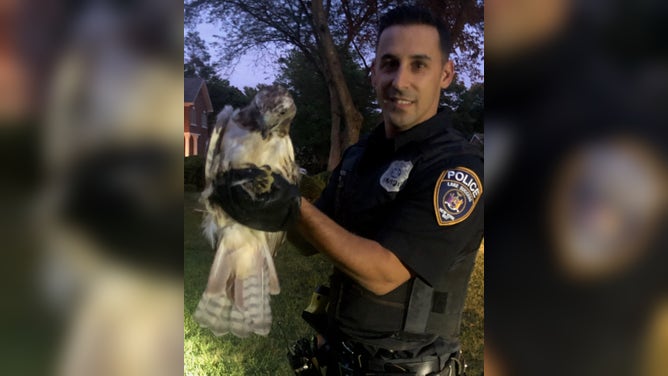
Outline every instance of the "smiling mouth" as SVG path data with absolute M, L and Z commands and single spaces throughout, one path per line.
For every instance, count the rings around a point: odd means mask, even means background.
M 392 103 L 400 105 L 409 105 L 413 103 L 414 102 L 409 100 L 397 98 L 389 98 L 384 100 L 385 103 Z

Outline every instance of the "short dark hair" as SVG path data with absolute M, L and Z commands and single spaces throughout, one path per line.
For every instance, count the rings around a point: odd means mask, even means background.
M 403 5 L 395 8 L 389 11 L 381 17 L 379 23 L 377 45 L 383 31 L 390 26 L 399 25 L 426 25 L 435 27 L 438 31 L 440 48 L 446 60 L 450 52 L 450 35 L 447 27 L 445 23 L 441 18 L 434 15 L 429 9 L 418 6 L 410 5 Z

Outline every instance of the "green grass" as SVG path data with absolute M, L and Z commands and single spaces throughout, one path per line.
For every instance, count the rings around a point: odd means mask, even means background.
M 312 291 L 327 280 L 332 266 L 320 255 L 303 257 L 288 243 L 279 250 L 275 262 L 281 285 L 281 294 L 272 297 L 271 303 L 274 323 L 268 337 L 254 336 L 242 340 L 231 335 L 216 337 L 207 330 L 199 328 L 191 316 L 205 287 L 214 253 L 201 234 L 200 227 L 201 213 L 196 211 L 198 206 L 196 193 L 186 192 L 184 208 L 184 315 L 184 375 L 292 375 L 286 359 L 287 346 L 299 338 L 312 335 L 313 331 L 301 318 L 301 312 L 308 304 Z M 480 252 L 472 279 L 462 324 L 462 340 L 471 375 L 482 375 L 483 333 L 483 267 L 484 252 Z

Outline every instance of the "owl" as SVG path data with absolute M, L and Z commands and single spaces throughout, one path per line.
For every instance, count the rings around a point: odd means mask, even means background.
M 290 183 L 297 184 L 300 170 L 295 162 L 293 146 L 289 134 L 289 127 L 296 113 L 296 107 L 292 98 L 284 87 L 272 86 L 258 92 L 247 107 L 238 110 L 227 105 L 218 116 L 208 147 L 205 166 L 205 188 L 199 199 L 206 209 L 202 225 L 205 236 L 216 250 L 207 285 L 194 314 L 195 321 L 220 336 L 230 332 L 239 337 L 246 337 L 252 333 L 266 336 L 270 331 L 272 320 L 269 296 L 280 293 L 279 281 L 273 260 L 276 251 L 285 239 L 285 231 L 267 232 L 243 225 L 230 216 L 215 199 L 216 189 L 227 176 L 226 171 L 252 168 L 260 173 L 246 179 L 224 183 L 241 187 L 251 199 L 261 197 L 272 189 L 273 174 L 278 174 Z

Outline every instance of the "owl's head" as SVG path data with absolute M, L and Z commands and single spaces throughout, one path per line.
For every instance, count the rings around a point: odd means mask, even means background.
M 296 113 L 296 107 L 292 98 L 288 91 L 282 86 L 275 85 L 263 89 L 257 93 L 252 102 L 251 106 L 255 107 L 259 113 L 260 128 L 264 135 L 271 133 L 276 133 L 281 136 L 288 135 L 290 125 Z

